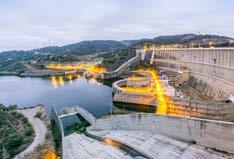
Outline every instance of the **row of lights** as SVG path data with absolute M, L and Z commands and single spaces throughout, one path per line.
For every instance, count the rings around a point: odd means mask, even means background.
M 154 47 L 156 46 L 150 47 L 150 49 L 165 48 L 186 48 L 188 47 L 178 44 L 174 44 L 176 45 L 168 46 L 162 45 L 159 47 Z M 211 42 L 211 40 L 208 44 L 209 48 L 214 48 L 215 46 L 214 42 Z M 234 39 L 232 39 L 228 42 L 230 43 L 230 46 L 231 48 L 232 44 L 234 44 Z M 190 45 L 190 48 L 194 48 L 196 45 L 197 44 L 193 43 Z M 147 50 L 148 49 L 146 45 L 144 45 L 144 50 Z M 200 44 L 198 46 L 200 49 Z

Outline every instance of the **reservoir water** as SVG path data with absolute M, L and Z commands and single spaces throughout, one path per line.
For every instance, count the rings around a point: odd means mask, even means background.
M 94 79 L 86 79 L 82 77 L 75 78 L 71 77 L 65 77 L 41 78 L 22 77 L 10 76 L 0 76 L 0 103 L 5 104 L 3 105 L 15 104 L 22 107 L 27 107 L 34 106 L 38 104 L 42 104 L 46 106 L 45 107 L 48 114 L 53 104 L 59 112 L 65 107 L 69 107 L 77 105 L 83 107 L 97 117 L 99 117 L 108 114 L 110 111 L 110 105 L 112 102 L 112 90 L 111 86 L 105 85 L 101 82 L 99 82 Z

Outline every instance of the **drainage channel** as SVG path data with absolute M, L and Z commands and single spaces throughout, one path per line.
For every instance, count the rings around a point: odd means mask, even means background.
M 125 144 L 121 143 L 120 142 L 113 139 L 102 137 L 97 136 L 89 133 L 87 132 L 83 133 L 88 137 L 99 141 L 104 143 L 108 145 L 110 145 L 119 149 L 130 155 L 130 156 L 134 158 L 145 159 L 151 159 L 153 158 L 149 156 L 144 154 Z

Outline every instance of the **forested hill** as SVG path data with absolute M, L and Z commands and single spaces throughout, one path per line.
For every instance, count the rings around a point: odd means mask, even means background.
M 183 34 L 181 35 L 176 35 L 162 36 L 158 36 L 154 38 L 150 39 L 131 40 L 127 40 L 123 41 L 124 44 L 129 45 L 135 45 L 147 43 L 151 43 L 159 45 L 163 45 L 178 44 L 191 45 L 192 43 L 196 45 L 197 44 L 206 47 L 211 41 L 214 45 L 215 43 L 217 47 L 226 47 L 230 45 L 230 42 L 231 38 L 229 37 L 214 35 L 208 35 L 210 34 L 205 35 L 187 34 Z
M 95 40 L 93 41 L 84 41 L 77 43 L 72 44 L 59 47 L 60 46 L 51 46 L 43 48 L 33 50 L 31 51 L 42 53 L 51 53 L 66 54 L 70 53 L 71 54 L 81 55 L 86 54 L 98 52 L 103 52 L 112 51 L 126 47 L 127 46 L 117 41 L 111 40 Z
M 102 40 L 84 41 L 72 44 L 61 46 L 50 46 L 42 48 L 26 51 L 9 51 L 0 53 L 0 56 L 6 56 L 7 54 L 11 54 L 16 57 L 19 52 L 21 56 L 27 53 L 31 54 L 29 53 L 54 54 L 70 54 L 79 55 L 90 54 L 98 52 L 110 52 L 114 51 L 131 46 L 135 46 L 141 44 L 147 43 L 151 43 L 159 45 L 181 44 L 191 46 L 191 44 L 199 45 L 202 47 L 207 47 L 210 42 L 217 45 L 214 46 L 217 47 L 226 47 L 230 46 L 230 44 L 231 38 L 223 36 L 211 35 L 205 35 L 187 34 L 183 34 L 181 35 L 159 36 L 150 39 L 130 40 L 117 41 L 111 40 Z

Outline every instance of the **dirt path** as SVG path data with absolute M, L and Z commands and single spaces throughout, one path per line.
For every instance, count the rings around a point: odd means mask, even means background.
M 21 110 L 20 111 L 29 121 L 32 125 L 35 132 L 35 137 L 33 142 L 22 152 L 15 157 L 15 159 L 19 159 L 23 158 L 24 155 L 29 153 L 33 151 L 36 147 L 44 143 L 47 131 L 47 128 L 44 122 L 38 118 L 35 118 L 35 114 L 42 108 L 40 107 L 36 107 L 36 108 Z

